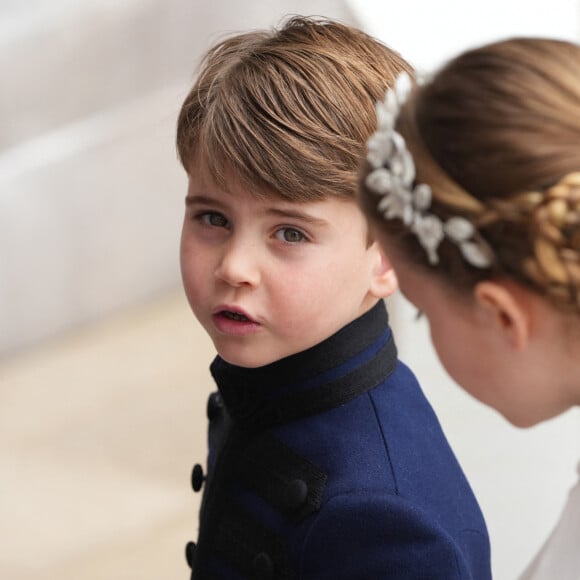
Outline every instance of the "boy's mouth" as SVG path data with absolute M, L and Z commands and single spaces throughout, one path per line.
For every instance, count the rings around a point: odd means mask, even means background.
M 224 310 L 219 313 L 220 314 L 226 318 L 236 321 L 241 322 L 251 322 L 251 318 L 250 320 L 247 316 L 238 312 Z
M 233 306 L 225 304 L 216 308 L 213 315 L 223 319 L 226 319 L 230 321 L 242 323 L 256 323 L 256 321 L 251 318 L 250 315 L 240 308 Z
M 261 325 L 255 321 L 247 314 L 237 309 L 234 310 L 226 308 L 218 308 L 213 315 L 214 324 L 218 331 L 226 335 L 243 336 L 256 332 Z

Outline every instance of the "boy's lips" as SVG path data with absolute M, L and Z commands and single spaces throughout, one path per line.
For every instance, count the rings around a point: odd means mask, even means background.
M 215 326 L 218 331 L 224 334 L 243 336 L 252 333 L 259 327 L 259 323 L 252 319 L 248 313 L 237 307 L 229 306 L 219 306 L 212 312 L 212 318 Z

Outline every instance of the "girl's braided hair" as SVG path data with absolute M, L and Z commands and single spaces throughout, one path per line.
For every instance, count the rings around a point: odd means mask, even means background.
M 362 185 L 360 194 L 363 207 L 386 235 L 392 236 L 411 260 L 435 270 L 456 285 L 470 287 L 480 280 L 500 276 L 508 276 L 538 292 L 560 309 L 580 313 L 580 46 L 569 42 L 548 39 L 516 38 L 491 44 L 466 52 L 450 62 L 428 82 L 415 88 L 398 118 L 397 129 L 403 136 L 416 165 L 416 182 L 430 184 L 433 194 L 431 212 L 443 220 L 457 215 L 470 220 L 493 252 L 492 264 L 486 268 L 475 268 L 464 260 L 456 245 L 446 240 L 439 245 L 439 263 L 429 265 L 424 251 L 411 231 L 399 220 L 384 220 L 376 204 L 377 197 Z

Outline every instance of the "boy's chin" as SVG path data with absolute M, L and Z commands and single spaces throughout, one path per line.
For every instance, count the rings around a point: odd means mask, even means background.
M 294 349 L 282 349 L 280 350 L 274 349 L 266 351 L 257 347 L 244 349 L 245 348 L 233 348 L 229 345 L 225 347 L 217 341 L 213 341 L 218 354 L 222 359 L 228 363 L 239 367 L 250 368 L 257 368 L 269 365 L 308 349 L 311 345 Z
M 229 349 L 219 349 L 216 344 L 216 349 L 220 357 L 226 362 L 232 365 L 245 368 L 259 368 L 275 362 L 285 357 L 278 357 L 274 355 L 269 356 L 263 353 L 247 352 L 233 352 Z

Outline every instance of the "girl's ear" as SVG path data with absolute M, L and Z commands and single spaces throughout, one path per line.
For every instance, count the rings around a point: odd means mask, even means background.
M 484 321 L 491 324 L 505 343 L 515 350 L 522 351 L 528 346 L 532 329 L 530 306 L 525 298 L 525 291 L 514 284 L 507 284 L 491 281 L 483 281 L 476 285 L 474 291 L 475 300 L 483 313 Z
M 369 291 L 372 296 L 379 299 L 387 297 L 393 294 L 398 288 L 398 280 L 389 260 L 380 247 L 377 242 L 374 242 L 369 249 L 373 254 L 374 265 L 371 274 L 370 288 Z

